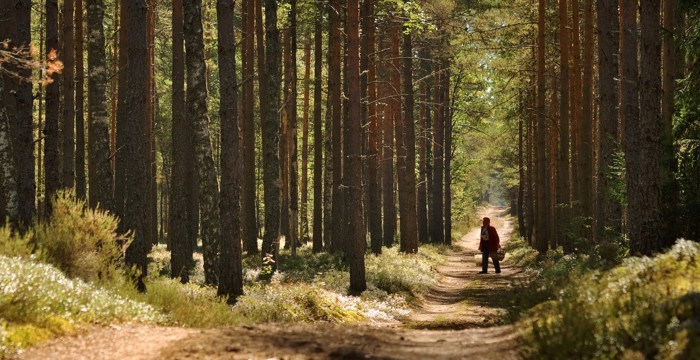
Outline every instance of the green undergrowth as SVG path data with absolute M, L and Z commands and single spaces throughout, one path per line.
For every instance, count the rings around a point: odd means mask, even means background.
M 0 357 L 15 350 L 30 346 L 56 335 L 68 333 L 80 325 L 90 323 L 107 324 L 113 322 L 135 321 L 159 323 L 167 321 L 167 317 L 150 305 L 119 296 L 112 291 L 79 279 L 71 279 L 53 265 L 38 262 L 28 258 L 0 256 Z
M 533 279 L 519 296 L 522 311 L 519 325 L 523 329 L 522 338 L 526 347 L 524 354 L 526 358 L 635 359 L 700 359 L 700 265 L 700 244 L 680 239 L 669 252 L 652 257 L 629 257 L 617 265 L 594 253 L 564 256 L 559 252 L 551 252 L 537 261 L 534 254 L 514 244 L 509 255 L 516 262 L 533 265 Z
M 396 248 L 384 248 L 381 256 L 366 254 L 367 289 L 359 296 L 348 295 L 349 274 L 347 266 L 339 254 L 312 254 L 310 246 L 302 246 L 294 258 L 287 250 L 281 251 L 277 271 L 270 277 L 258 256 L 246 257 L 244 261 L 244 293 L 233 306 L 216 294 L 216 288 L 203 285 L 201 254 L 196 254 L 194 270 L 188 285 L 169 278 L 169 252 L 161 245 L 154 246 L 149 255 L 150 262 L 146 293 L 136 291 L 123 264 L 123 253 L 130 240 L 129 236 L 117 236 L 117 220 L 105 211 L 88 209 L 83 202 L 74 200 L 70 193 L 61 193 L 54 200 L 54 215 L 50 220 L 32 227 L 21 236 L 5 228 L 0 228 L 0 358 L 47 339 L 72 332 L 88 324 L 106 324 L 131 321 L 201 328 L 254 323 L 279 322 L 285 323 L 322 321 L 339 323 L 369 320 L 390 320 L 407 314 L 409 304 L 423 294 L 437 279 L 436 268 L 450 248 L 430 245 L 421 246 L 418 254 L 410 255 L 400 254 Z

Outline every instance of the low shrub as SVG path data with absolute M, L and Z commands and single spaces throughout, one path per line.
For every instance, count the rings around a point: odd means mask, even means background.
M 606 359 L 625 357 L 630 358 L 691 359 L 700 357 L 700 293 L 700 244 L 681 239 L 669 252 L 654 257 L 630 258 L 624 261 L 622 265 L 609 270 L 586 271 L 582 264 L 587 263 L 571 256 L 562 258 L 558 263 L 562 273 L 567 273 L 568 283 L 550 284 L 551 288 L 560 287 L 557 296 L 534 307 L 522 321 L 525 330 L 524 339 L 528 346 L 526 356 L 532 358 L 561 358 Z
M 85 282 L 79 279 L 70 279 L 54 266 L 18 257 L 8 257 L 0 255 L 0 357 L 18 349 L 23 348 L 55 335 L 68 332 L 81 323 L 107 323 L 125 321 L 163 322 L 167 320 L 165 316 L 149 305 L 122 297 L 111 291 Z

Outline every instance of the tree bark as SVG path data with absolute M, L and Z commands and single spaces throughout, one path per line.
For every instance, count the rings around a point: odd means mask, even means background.
M 560 77 L 559 140 L 557 179 L 557 199 L 558 223 L 568 223 L 570 196 L 569 157 L 569 124 L 570 114 L 569 110 L 570 106 L 569 83 L 570 78 L 569 73 L 569 53 L 570 43 L 568 35 L 568 7 L 567 0 L 559 0 L 559 7 L 560 69 Z M 557 227 L 558 234 L 557 236 L 567 253 L 572 252 L 572 244 L 570 240 L 566 235 L 561 226 Z
M 329 94 L 332 112 L 332 151 L 333 155 L 332 172 L 333 181 L 332 194 L 332 219 L 331 224 L 332 228 L 331 237 L 331 252 L 339 252 L 343 247 L 342 241 L 343 237 L 343 231 L 342 227 L 343 219 L 343 207 L 341 194 L 342 178 L 343 174 L 342 149 L 342 132 L 341 85 L 340 79 L 341 69 L 340 63 L 341 55 L 341 15 L 342 5 L 339 0 L 331 0 L 330 4 L 329 39 Z
M 396 217 L 394 194 L 394 134 L 393 115 L 390 104 L 392 94 L 388 86 L 389 78 L 389 60 L 387 55 L 381 55 L 380 65 L 381 91 L 380 99 L 382 99 L 382 125 L 383 130 L 382 139 L 382 165 L 383 170 L 382 179 L 383 211 L 383 238 L 384 246 L 390 247 L 394 244 Z M 384 35 L 380 41 L 381 47 L 380 54 L 385 54 L 388 44 L 387 37 Z
M 593 152 L 592 138 L 593 128 L 593 55 L 595 47 L 594 41 L 593 16 L 593 0 L 584 0 L 584 39 L 583 62 L 582 102 L 581 106 L 582 112 L 580 131 L 581 130 L 579 149 L 579 178 L 581 179 L 579 200 L 581 204 L 581 214 L 588 224 L 593 215 Z
M 71 189 L 75 186 L 75 108 L 75 58 L 73 17 L 74 15 L 74 0 L 63 0 L 63 31 L 61 39 L 63 43 L 63 53 L 60 55 L 64 63 L 63 76 L 63 113 L 61 134 L 62 136 L 62 186 Z
M 303 114 L 302 123 L 302 130 L 301 181 L 300 188 L 301 192 L 300 215 L 300 235 L 301 239 L 305 244 L 308 240 L 309 235 L 308 216 L 308 174 L 309 120 L 310 105 L 311 61 L 311 47 L 310 36 L 307 32 L 304 49 L 304 61 L 305 65 L 304 80 Z
M 82 199 L 86 198 L 85 148 L 85 132 L 84 109 L 84 74 L 83 67 L 84 63 L 83 54 L 83 4 L 82 0 L 75 0 L 75 15 L 74 19 L 75 33 L 76 86 L 75 101 L 76 148 L 75 160 L 76 182 L 76 196 Z
M 262 249 L 263 259 L 267 258 L 274 261 L 268 264 L 276 270 L 279 250 L 280 200 L 280 168 L 278 131 L 279 125 L 279 85 L 280 73 L 279 65 L 281 58 L 279 32 L 277 25 L 277 0 L 265 0 L 265 25 L 266 29 L 265 36 L 266 53 L 265 64 L 265 82 L 266 100 L 264 104 L 267 109 L 262 122 L 263 161 L 264 173 L 265 232 Z
M 183 4 L 184 24 L 183 29 L 184 33 L 185 47 L 187 55 L 185 59 L 187 73 L 186 110 L 187 115 L 193 122 L 193 141 L 195 160 L 195 166 L 199 187 L 200 221 L 205 273 L 205 284 L 217 284 L 218 270 L 219 235 L 219 189 L 216 168 L 214 162 L 207 109 L 206 70 L 205 66 L 201 11 L 201 0 L 185 0 Z
M 44 185 L 45 203 L 45 211 L 44 216 L 48 218 L 52 212 L 52 200 L 60 185 L 59 150 L 59 105 L 60 107 L 59 95 L 60 77 L 56 76 L 53 81 L 46 86 L 45 126 L 43 130 L 43 135 L 45 139 L 44 150 L 44 165 L 45 181 Z M 58 35 L 58 9 L 57 0 L 46 0 L 46 50 L 47 58 L 53 51 L 57 51 L 59 46 Z
M 289 30 L 290 42 L 290 59 L 292 65 L 290 69 L 291 80 L 289 106 L 289 126 L 288 130 L 289 136 L 289 180 L 290 198 L 289 211 L 290 239 L 292 254 L 295 257 L 297 247 L 299 243 L 299 207 L 298 142 L 298 134 L 297 103 L 298 91 L 297 84 L 298 80 L 297 67 L 297 5 L 296 0 L 290 0 L 290 12 L 289 16 L 290 26 Z
M 171 278 L 179 277 L 181 282 L 185 283 L 189 281 L 189 272 L 193 259 L 193 237 L 192 230 L 194 222 L 194 239 L 196 242 L 196 230 L 198 226 L 198 211 L 194 211 L 192 204 L 196 190 L 192 185 L 193 170 L 193 162 L 188 161 L 193 153 L 191 130 L 192 122 L 184 116 L 186 109 L 185 105 L 184 88 L 185 76 L 183 28 L 183 5 L 182 0 L 173 0 L 173 14 L 172 19 L 173 39 L 172 56 L 173 60 L 172 71 L 172 189 L 169 205 L 169 230 L 168 235 L 171 248 Z M 191 218 L 197 215 L 196 219 Z
M 147 259 L 148 245 L 146 235 L 147 198 L 143 196 L 147 190 L 147 176 L 145 152 L 145 137 L 146 105 L 143 100 L 147 98 L 148 90 L 147 78 L 148 74 L 148 64 L 143 61 L 148 56 L 147 41 L 147 5 L 145 0 L 128 0 L 126 10 L 128 20 L 126 24 L 129 29 L 127 45 L 128 49 L 127 87 L 126 102 L 128 106 L 126 119 L 117 125 L 124 128 L 124 143 L 125 147 L 122 151 L 126 164 L 124 182 L 124 211 L 123 219 L 124 227 L 134 232 L 134 240 L 126 250 L 125 263 L 130 266 L 137 266 L 140 272 L 137 281 L 137 288 L 141 291 L 145 291 L 145 285 L 143 281 L 147 274 Z
M 89 202 L 92 207 L 99 207 L 109 210 L 113 210 L 112 198 L 113 192 L 109 129 L 110 121 L 106 106 L 107 102 L 106 93 L 107 95 L 108 71 L 105 59 L 104 12 L 105 8 L 103 0 L 88 0 L 87 6 L 88 46 L 88 107 L 91 131 L 91 135 L 89 153 L 94 173 L 90 178 L 89 195 Z
M 417 189 L 417 215 L 418 237 L 420 243 L 429 243 L 428 228 L 428 214 L 427 209 L 428 205 L 427 190 L 427 168 L 429 161 L 427 157 L 428 153 L 427 133 L 428 122 L 429 124 L 430 109 L 428 97 L 428 87 L 427 78 L 431 75 L 427 65 L 430 55 L 426 49 L 421 49 L 420 56 L 422 62 L 421 71 L 421 77 L 424 79 L 420 81 L 419 88 L 420 95 L 418 139 L 419 159 Z
M 322 75 L 323 31 L 322 16 L 324 7 L 321 3 L 318 7 L 319 12 L 315 20 L 314 49 L 314 157 L 314 167 L 313 190 L 314 196 L 313 219 L 313 227 L 312 231 L 313 241 L 312 251 L 317 254 L 323 250 L 323 204 L 324 200 L 323 187 L 323 179 L 325 174 L 323 171 L 323 146 L 322 119 Z
M 661 114 L 659 95 L 661 91 L 660 64 L 661 57 L 660 50 L 660 7 L 659 0 L 646 0 L 641 2 L 640 11 L 641 44 L 640 65 L 640 120 L 636 132 L 638 145 L 636 151 L 639 156 L 639 165 L 628 168 L 630 184 L 628 190 L 630 194 L 639 194 L 629 198 L 628 212 L 629 216 L 629 235 L 632 254 L 648 255 L 660 249 L 662 229 L 660 203 L 660 171 L 659 164 L 661 152 L 660 141 L 661 130 L 660 125 Z
M 241 123 L 243 154 L 243 173 L 242 180 L 243 190 L 241 194 L 241 208 L 242 233 L 244 249 L 249 255 L 258 253 L 255 204 L 256 200 L 255 167 L 255 113 L 254 109 L 255 101 L 254 97 L 255 57 L 254 41 L 255 31 L 255 0 L 243 0 L 242 13 L 243 28 L 242 55 L 242 80 L 243 84 L 242 105 L 242 112 L 243 118 Z
M 349 99 L 348 104 L 348 130 L 349 144 L 347 157 L 349 173 L 346 174 L 347 185 L 346 200 L 349 204 L 348 209 L 353 209 L 346 215 L 351 226 L 347 227 L 347 239 L 351 242 L 349 258 L 350 274 L 350 291 L 358 294 L 366 289 L 364 254 L 365 250 L 365 231 L 362 208 L 362 161 L 361 157 L 362 141 L 361 116 L 360 74 L 359 65 L 359 0 L 347 0 L 347 19 L 348 39 L 347 50 Z
M 443 106 L 444 130 L 444 168 L 445 172 L 444 179 L 444 207 L 444 242 L 448 245 L 452 245 L 452 230 L 451 217 L 452 213 L 451 182 L 452 137 L 452 113 L 450 103 L 450 64 L 446 60 L 444 64 L 445 73 L 443 89 L 444 93 Z
M 443 108 L 444 102 L 444 69 L 439 69 L 435 81 L 435 91 L 436 97 L 435 101 L 436 107 L 436 114 L 434 118 L 433 131 L 434 140 L 433 143 L 433 170 L 432 193 L 432 217 L 430 229 L 432 242 L 436 244 L 440 244 L 444 243 L 443 206 L 443 198 L 444 152 L 444 139 L 445 109 Z
M 663 63 L 662 74 L 663 78 L 662 105 L 662 134 L 661 139 L 662 143 L 661 174 L 661 185 L 662 197 L 668 200 L 663 202 L 662 215 L 664 220 L 663 241 L 665 246 L 672 246 L 676 240 L 678 225 L 677 218 L 679 198 L 679 193 L 675 175 L 678 165 L 674 152 L 673 137 L 673 124 L 676 69 L 676 43 L 673 39 L 677 29 L 675 25 L 677 6 L 678 0 L 663 0 Z
M 611 229 L 616 232 L 620 231 L 621 209 L 619 203 L 611 196 L 611 174 L 618 135 L 617 113 L 616 109 L 617 103 L 615 80 L 617 73 L 617 65 L 614 58 L 616 47 L 613 20 L 617 16 L 617 0 L 597 0 L 598 51 L 599 91 L 599 104 L 598 149 L 596 201 L 596 226 L 594 238 L 599 242 L 607 238 L 606 229 Z
M 364 7 L 363 26 L 365 53 L 361 55 L 365 57 L 367 72 L 362 76 L 366 76 L 367 96 L 367 112 L 368 134 L 367 161 L 368 195 L 367 208 L 371 249 L 374 254 L 381 254 L 382 244 L 381 199 L 381 190 L 379 182 L 380 155 L 379 150 L 380 128 L 378 122 L 377 104 L 376 69 L 375 9 L 375 0 L 368 0 L 362 3 Z
M 402 236 L 404 246 L 403 251 L 407 253 L 417 253 L 418 249 L 418 236 L 417 219 L 415 162 L 416 156 L 414 114 L 413 71 L 413 54 L 412 37 L 409 29 L 405 28 L 403 34 L 403 44 L 402 55 L 403 59 L 402 76 L 403 94 L 404 98 L 403 105 L 403 146 L 405 155 L 404 166 L 404 177 L 401 182 L 403 184 L 405 195 L 405 209 L 404 213 L 405 217 L 402 216 L 401 222 L 405 224 L 403 228 L 405 232 Z
M 549 200 L 547 188 L 548 179 L 546 168 L 546 138 L 545 134 L 546 130 L 545 97 L 546 93 L 545 64 L 545 0 L 539 0 L 538 23 L 538 36 L 537 77 L 537 143 L 536 147 L 537 155 L 537 174 L 536 178 L 537 190 L 536 200 L 537 208 L 537 221 L 535 237 L 536 241 L 536 248 L 540 254 L 544 254 L 548 249 L 548 216 Z
M 221 168 L 220 221 L 221 237 L 220 241 L 219 286 L 217 292 L 219 296 L 228 296 L 229 302 L 233 302 L 239 296 L 243 294 L 242 263 L 241 250 L 240 187 L 241 163 L 239 155 L 240 147 L 240 139 L 237 110 L 237 90 L 233 9 L 233 0 L 217 0 L 217 26 L 220 94 L 221 144 Z

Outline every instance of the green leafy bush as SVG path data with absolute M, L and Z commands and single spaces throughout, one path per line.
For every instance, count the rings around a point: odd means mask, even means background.
M 83 200 L 76 200 L 70 192 L 59 192 L 53 200 L 53 212 L 49 222 L 35 223 L 26 235 L 22 236 L 10 233 L 6 230 L 0 231 L 0 239 L 9 239 L 8 243 L 0 248 L 3 254 L 10 256 L 25 256 L 32 252 L 36 258 L 55 265 L 70 277 L 76 277 L 93 281 L 110 278 L 116 275 L 118 266 L 122 262 L 124 251 L 131 241 L 130 236 L 121 236 L 117 234 L 118 219 L 101 209 L 89 209 Z
M 54 266 L 18 257 L 8 257 L 0 255 L 0 357 L 16 349 L 27 347 L 52 336 L 68 332 L 81 323 L 101 323 L 105 324 L 116 321 L 164 322 L 166 318 L 151 306 L 119 296 L 113 292 L 87 283 L 79 279 L 70 279 Z
M 611 359 L 623 357 L 636 357 L 670 359 L 692 359 L 700 356 L 700 292 L 700 244 L 680 240 L 670 251 L 652 258 L 629 258 L 616 268 L 602 271 L 584 271 L 580 261 L 571 256 L 564 257 L 558 262 L 562 273 L 567 272 L 568 284 L 549 285 L 560 289 L 556 298 L 536 305 L 522 321 L 526 329 L 524 339 L 529 346 L 527 356 L 533 358 L 564 358 Z

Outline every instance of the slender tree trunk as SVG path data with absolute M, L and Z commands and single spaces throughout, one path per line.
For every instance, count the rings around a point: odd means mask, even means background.
M 255 114 L 254 109 L 255 101 L 254 97 L 255 55 L 254 43 L 255 29 L 255 0 L 243 0 L 242 13 L 243 30 L 242 53 L 242 80 L 243 84 L 242 105 L 242 112 L 243 118 L 241 123 L 243 154 L 243 171 L 242 182 L 243 190 L 241 194 L 241 208 L 242 233 L 244 250 L 249 254 L 258 253 L 255 204 L 256 200 L 255 167 Z
M 343 169 L 342 156 L 342 126 L 341 121 L 342 117 L 341 100 L 341 84 L 340 80 L 341 68 L 340 64 L 341 54 L 341 15 L 342 5 L 339 0 L 331 0 L 330 4 L 329 39 L 329 86 L 328 88 L 332 112 L 332 151 L 333 155 L 332 172 L 333 179 L 332 198 L 332 215 L 331 252 L 339 252 L 342 248 L 342 221 L 343 205 L 341 201 L 342 169 Z
M 297 58 L 296 54 L 297 46 L 297 7 L 296 0 L 290 0 L 291 7 L 289 16 L 290 26 L 289 32 L 290 40 L 290 59 L 292 65 L 290 69 L 291 80 L 289 108 L 289 126 L 288 131 L 290 136 L 289 139 L 289 168 L 290 206 L 289 210 L 290 240 L 292 251 L 292 255 L 296 256 L 296 249 L 299 242 L 299 207 L 298 142 L 298 138 L 297 99 L 298 95 L 297 82 L 298 78 L 297 69 Z
M 569 110 L 570 106 L 569 102 L 570 98 L 569 93 L 569 54 L 570 42 L 568 34 L 568 7 L 567 0 L 559 0 L 559 7 L 560 69 L 560 96 L 559 119 L 559 142 L 557 178 L 557 203 L 558 219 L 554 221 L 560 223 L 567 223 L 569 214 L 568 207 L 570 203 L 569 153 L 569 124 L 570 114 Z M 570 241 L 563 231 L 562 226 L 557 227 L 558 234 L 557 236 L 567 253 L 572 252 L 572 245 Z
M 63 0 L 63 33 L 62 37 L 63 47 L 63 53 L 60 55 L 64 63 L 63 76 L 63 97 L 62 140 L 62 186 L 68 188 L 73 188 L 75 184 L 75 125 L 74 121 L 75 115 L 75 58 L 73 17 L 74 15 L 74 0 Z
M 219 63 L 220 99 L 221 139 L 222 146 L 221 153 L 221 168 L 220 221 L 221 235 L 220 244 L 219 283 L 218 296 L 228 296 L 230 302 L 234 301 L 237 297 L 243 294 L 241 246 L 240 191 L 240 177 L 242 168 L 239 154 L 240 148 L 240 140 L 237 109 L 237 90 L 233 9 L 233 0 L 217 0 L 217 15 L 218 57 Z
M 379 180 L 380 157 L 379 148 L 380 131 L 377 108 L 376 64 L 375 13 L 375 0 L 364 1 L 363 31 L 364 35 L 363 40 L 366 44 L 365 49 L 365 54 L 367 65 L 366 79 L 367 91 L 367 111 L 368 133 L 367 162 L 368 193 L 367 210 L 368 217 L 367 221 L 369 226 L 371 249 L 374 254 L 380 254 L 382 246 L 381 197 L 381 190 Z
M 593 216 L 593 146 L 592 142 L 593 126 L 593 57 L 595 46 L 594 42 L 593 15 L 593 0 L 584 0 L 584 36 L 583 73 L 581 115 L 581 129 L 579 149 L 579 174 L 581 190 L 579 198 L 581 205 L 581 214 L 586 220 L 586 224 Z
M 519 231 L 521 235 L 526 237 L 527 230 L 525 225 L 524 202 L 524 196 L 526 183 L 525 174 L 525 163 L 524 159 L 525 155 L 523 149 L 523 120 L 522 117 L 518 119 L 518 173 L 519 179 L 518 184 L 517 207 L 517 211 Z M 525 95 L 521 95 L 520 103 L 521 111 L 521 116 L 528 116 L 525 108 L 526 100 L 522 98 Z
M 381 93 L 379 97 L 383 102 L 382 111 L 383 126 L 382 147 L 382 166 L 383 170 L 382 179 L 383 211 L 383 241 L 385 246 L 390 247 L 394 244 L 396 216 L 394 197 L 394 157 L 393 114 L 390 106 L 392 94 L 388 84 L 389 80 L 388 67 L 390 66 L 388 56 L 382 55 L 380 63 Z M 388 43 L 385 35 L 380 42 L 381 45 L 380 54 L 385 54 L 387 49 Z
M 121 0 L 114 0 L 114 21 L 116 32 L 115 30 L 114 40 L 112 43 L 112 70 L 111 89 L 110 128 L 110 148 L 112 173 L 116 175 L 116 129 L 117 119 L 118 97 L 118 83 L 121 78 L 119 75 L 119 70 L 121 55 L 119 49 L 122 30 L 121 24 L 120 7 Z M 91 121 L 89 118 L 89 124 Z
M 581 215 L 581 182 L 580 163 L 582 107 L 581 99 L 582 95 L 581 82 L 580 26 L 579 4 L 579 0 L 571 0 L 572 24 L 572 62 L 570 92 L 571 134 L 571 170 L 572 208 L 573 210 L 572 217 Z
M 546 93 L 545 64 L 545 0 L 539 0 L 538 33 L 537 81 L 537 143 L 536 147 L 537 155 L 537 175 L 536 179 L 537 189 L 536 201 L 537 205 L 536 248 L 541 254 L 545 253 L 548 249 L 548 209 L 549 200 L 547 188 L 545 185 L 548 181 L 546 166 L 546 138 L 545 134 L 546 130 L 545 97 Z
M 322 77 L 323 35 L 323 23 L 322 25 L 323 4 L 317 6 L 319 11 L 315 20 L 314 47 L 314 167 L 313 190 L 314 196 L 313 219 L 313 227 L 312 231 L 313 241 L 312 251 L 317 254 L 323 250 L 323 210 L 324 195 L 323 192 L 323 179 L 325 174 L 323 171 L 323 144 L 322 121 Z
M 630 182 L 628 190 L 630 194 L 640 194 L 629 198 L 628 212 L 629 216 L 629 235 L 632 254 L 648 255 L 660 249 L 662 229 L 660 203 L 660 171 L 659 164 L 661 152 L 660 141 L 661 130 L 660 126 L 661 112 L 659 97 L 661 90 L 660 65 L 661 56 L 660 51 L 660 20 L 659 16 L 660 8 L 659 0 L 646 0 L 641 3 L 640 10 L 641 45 L 640 64 L 640 119 L 636 130 L 632 130 L 630 125 L 626 129 L 635 132 L 632 136 L 636 136 L 636 151 L 639 156 L 638 164 L 632 164 L 628 169 Z
M 676 42 L 674 41 L 676 13 L 678 0 L 663 0 L 663 65 L 662 74 L 663 78 L 662 105 L 662 134 L 661 139 L 662 143 L 661 174 L 661 184 L 662 198 L 668 199 L 662 203 L 662 214 L 665 225 L 663 231 L 664 236 L 663 241 L 664 246 L 672 246 L 676 240 L 678 225 L 677 218 L 679 198 L 679 192 L 675 174 L 678 166 L 674 151 L 673 138 L 673 125 L 676 64 Z
M 436 244 L 440 244 L 444 243 L 443 206 L 443 198 L 444 152 L 444 139 L 445 109 L 443 108 L 444 102 L 444 77 L 446 76 L 443 69 L 439 69 L 437 75 L 435 82 L 436 106 L 436 114 L 434 118 L 433 134 L 434 138 L 433 145 L 433 170 L 432 193 L 432 219 L 430 229 L 432 242 Z
M 10 123 L 11 131 L 15 134 L 11 139 L 14 143 L 14 163 L 16 174 L 17 200 L 17 215 L 13 223 L 23 229 L 29 227 L 36 212 L 35 206 L 36 196 L 36 186 L 34 162 L 33 115 L 33 102 L 32 83 L 25 81 L 18 81 L 14 84 L 15 114 L 9 118 L 14 119 L 15 123 Z M 14 3 L 14 7 L 16 19 L 15 40 L 18 45 L 27 50 L 31 42 L 31 0 L 19 0 Z M 19 75 L 28 79 L 31 75 L 31 71 L 26 69 L 18 69 Z M 14 125 L 15 129 L 11 130 Z
M 118 0 L 120 3 L 120 7 L 119 52 L 118 91 L 118 95 L 115 150 L 113 156 L 115 161 L 114 195 L 115 205 L 114 210 L 116 215 L 120 217 L 124 217 L 125 205 L 125 183 L 127 159 L 123 153 L 126 148 L 126 127 L 119 124 L 124 124 L 128 122 L 127 115 L 128 106 L 127 102 L 128 84 L 127 80 L 128 64 L 128 25 L 127 8 L 129 0 Z M 120 223 L 120 230 L 124 231 L 123 223 Z M 143 98 L 138 101 L 143 102 Z
M 365 231 L 362 208 L 362 163 L 361 154 L 362 144 L 361 111 L 360 76 L 359 63 L 359 0 L 347 0 L 348 41 L 347 48 L 348 55 L 347 59 L 348 65 L 349 110 L 347 126 L 348 130 L 349 144 L 347 157 L 349 171 L 346 175 L 348 189 L 346 199 L 350 205 L 347 209 L 354 209 L 347 214 L 348 221 L 351 225 L 346 230 L 350 232 L 347 237 L 351 243 L 349 256 L 350 274 L 350 291 L 358 294 L 366 289 L 364 256 L 365 248 Z
M 617 66 L 614 58 L 616 49 L 613 18 L 617 17 L 617 0 L 597 0 L 597 6 L 598 50 L 599 94 L 598 159 L 596 201 L 596 225 L 595 238 L 599 241 L 603 241 L 606 237 L 605 232 L 607 227 L 617 232 L 620 228 L 621 210 L 619 204 L 611 197 L 611 177 L 610 173 L 616 149 L 617 136 L 617 100 L 615 82 L 617 74 Z
M 412 38 L 410 33 L 410 29 L 405 28 L 403 36 L 403 47 L 402 51 L 403 63 L 403 92 L 404 99 L 403 104 L 404 113 L 403 122 L 403 147 L 405 152 L 404 171 L 404 177 L 401 181 L 403 185 L 405 193 L 405 217 L 402 217 L 401 222 L 406 224 L 403 228 L 406 234 L 402 234 L 403 242 L 405 246 L 403 250 L 407 253 L 417 253 L 418 249 L 418 230 L 417 226 L 416 185 L 415 163 L 416 156 L 414 114 L 413 71 L 413 53 Z M 449 182 L 445 184 L 449 187 Z
M 84 97 L 83 44 L 83 4 L 82 0 L 75 0 L 75 12 L 74 23 L 75 29 L 76 81 L 75 104 L 76 145 L 75 163 L 76 179 L 76 197 L 84 199 L 86 198 L 85 148 L 85 132 L 84 109 Z
M 103 23 L 105 6 L 103 0 L 88 0 L 87 6 L 88 46 L 88 117 L 91 123 L 91 138 L 88 142 L 90 146 L 89 153 L 94 169 L 94 174 L 90 178 L 89 194 L 90 206 L 109 210 L 113 209 L 112 198 L 113 193 L 112 180 L 112 172 L 110 148 L 110 136 L 109 132 L 110 120 L 107 111 L 107 98 L 108 70 L 105 58 L 106 47 Z
M 417 215 L 418 237 L 420 243 L 428 243 L 428 229 L 427 194 L 426 190 L 427 182 L 427 168 L 429 161 L 427 158 L 428 152 L 427 134 L 428 118 L 430 115 L 430 109 L 428 97 L 428 87 L 427 78 L 431 75 L 426 66 L 428 62 L 429 55 L 427 50 L 421 49 L 420 53 L 421 63 L 422 64 L 420 73 L 422 78 L 419 85 L 420 98 L 419 111 L 418 145 L 419 153 L 418 178 L 417 185 Z
M 189 281 L 189 270 L 192 263 L 193 248 L 192 243 L 192 224 L 200 219 L 190 219 L 199 211 L 193 211 L 191 206 L 195 191 L 187 176 L 193 177 L 193 169 L 187 165 L 191 164 L 188 160 L 193 152 L 191 131 L 192 125 L 190 120 L 185 116 L 184 71 L 183 7 L 182 0 L 173 0 L 173 14 L 172 19 L 173 39 L 172 56 L 173 60 L 172 69 L 172 172 L 172 191 L 169 203 L 169 230 L 168 235 L 171 248 L 171 278 L 179 277 L 181 282 L 185 283 Z
M 311 43 L 310 34 L 307 33 L 304 49 L 304 61 L 305 65 L 304 80 L 303 114 L 302 123 L 302 149 L 301 182 L 300 186 L 301 194 L 300 213 L 301 239 L 305 244 L 308 240 L 309 235 L 308 216 L 308 170 L 309 124 L 311 69 Z
M 54 81 L 46 85 L 45 127 L 43 131 L 43 135 L 45 139 L 44 152 L 44 164 L 45 182 L 44 186 L 45 202 L 45 217 L 51 216 L 52 210 L 52 200 L 60 185 L 59 150 L 59 108 L 60 104 L 59 97 L 60 77 L 55 76 Z M 58 33 L 58 7 L 57 0 L 46 0 L 46 54 L 51 62 L 51 53 L 57 51 L 59 46 Z
M 445 208 L 444 213 L 444 242 L 450 246 L 452 243 L 452 232 L 451 217 L 452 213 L 451 182 L 452 137 L 452 113 L 450 103 L 450 80 L 449 62 L 445 61 L 444 65 L 445 73 L 443 89 L 444 93 L 443 106 L 444 130 L 445 131 L 444 140 L 444 167 L 445 171 L 444 184 L 445 189 L 444 194 L 444 204 Z
M 265 0 L 265 25 L 266 29 L 265 36 L 266 51 L 265 68 L 265 85 L 266 97 L 264 105 L 268 109 L 262 122 L 263 159 L 264 175 L 265 231 L 262 249 L 263 256 L 273 260 L 269 265 L 276 270 L 279 249 L 280 199 L 280 168 L 278 131 L 279 125 L 279 83 L 280 75 L 279 64 L 281 59 L 279 31 L 277 27 L 277 2 L 273 0 Z
M 4 226 L 6 217 L 12 219 L 16 218 L 18 209 L 16 185 L 16 173 L 14 164 L 10 126 L 10 120 L 4 100 L 0 104 L 0 190 L 2 190 L 0 197 L 0 224 Z M 4 82 L 5 76 L 0 74 L 0 95 L 4 96 L 7 89 Z M 9 8 L 4 7 L 0 12 L 4 15 L 5 10 Z
M 117 124 L 124 129 L 125 147 L 121 155 L 127 157 L 124 182 L 124 211 L 123 219 L 124 227 L 134 232 L 134 240 L 126 251 L 125 262 L 130 266 L 137 266 L 140 272 L 137 282 L 137 286 L 140 291 L 145 291 L 143 280 L 147 274 L 147 259 L 148 245 L 146 236 L 147 200 L 143 195 L 147 190 L 147 174 L 145 152 L 146 139 L 144 139 L 146 118 L 146 105 L 143 100 L 148 97 L 148 64 L 142 60 L 148 57 L 147 38 L 147 5 L 145 0 L 128 0 L 126 10 L 128 20 L 126 24 L 129 29 L 127 45 L 128 46 L 127 91 L 126 102 L 128 106 L 127 115 L 124 121 Z
M 200 221 L 204 262 L 205 280 L 206 284 L 216 284 L 218 273 L 219 229 L 219 191 L 216 168 L 214 162 L 207 110 L 206 70 L 205 66 L 201 11 L 201 0 L 185 0 L 183 4 L 184 16 L 184 33 L 185 47 L 187 55 L 185 59 L 187 72 L 186 109 L 187 117 L 193 120 L 193 142 L 195 158 L 195 166 L 199 187 Z
M 285 240 L 284 249 L 290 249 L 291 241 L 290 216 L 290 143 L 291 137 L 289 124 L 291 115 L 290 97 L 292 78 L 291 70 L 292 66 L 290 54 L 291 41 L 289 29 L 289 24 L 287 24 L 287 28 L 282 30 L 283 41 L 282 44 L 283 70 L 282 109 L 280 126 L 279 130 L 280 144 L 279 148 L 281 187 L 282 195 L 281 206 L 280 231 Z

